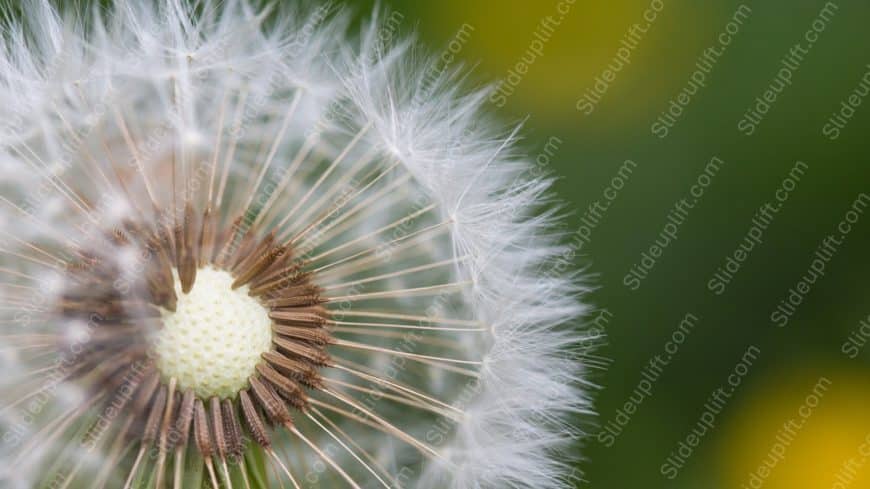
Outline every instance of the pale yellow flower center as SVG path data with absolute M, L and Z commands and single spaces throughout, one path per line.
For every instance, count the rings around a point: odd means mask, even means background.
M 176 378 L 181 391 L 190 389 L 203 399 L 212 397 L 231 398 L 248 385 L 248 378 L 253 374 L 262 354 L 270 350 L 272 337 L 271 322 L 266 309 L 255 299 L 248 295 L 249 287 L 244 286 L 232 291 L 233 277 L 227 272 L 210 267 L 198 270 L 194 285 L 189 294 L 183 294 L 177 278 L 175 286 L 178 298 L 176 311 L 163 311 L 163 327 L 153 338 L 153 349 L 159 370 L 165 379 Z

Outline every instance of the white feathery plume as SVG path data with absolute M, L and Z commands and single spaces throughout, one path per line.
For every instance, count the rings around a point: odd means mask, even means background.
M 0 70 L 0 364 L 6 374 L 0 385 L 0 459 L 15 471 L 0 471 L 3 487 L 201 487 L 285 487 L 553 488 L 570 486 L 582 431 L 576 424 L 591 411 L 588 355 L 593 342 L 577 323 L 587 309 L 578 299 L 587 290 L 558 231 L 560 211 L 551 198 L 549 178 L 534 176 L 530 162 L 518 151 L 519 127 L 505 129 L 486 114 L 486 89 L 470 90 L 462 72 L 427 61 L 412 40 L 401 38 L 393 21 L 378 12 L 353 36 L 349 13 L 332 5 L 264 8 L 242 0 L 167 0 L 116 3 L 107 9 L 56 9 L 46 0 L 28 0 L 17 13 L 3 12 Z

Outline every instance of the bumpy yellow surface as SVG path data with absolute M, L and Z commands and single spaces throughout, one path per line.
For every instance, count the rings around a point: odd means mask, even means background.
M 265 308 L 255 299 L 249 296 L 247 286 L 231 290 L 233 279 L 229 273 L 209 267 L 198 271 L 195 283 L 189 294 L 183 294 L 176 279 L 176 289 L 178 300 L 176 312 L 163 311 L 163 328 L 154 339 L 154 350 L 158 367 L 165 379 L 176 377 L 181 390 L 191 389 L 202 398 L 217 396 L 223 398 L 234 397 L 238 391 L 247 387 L 247 378 L 253 374 L 262 354 L 271 348 L 271 321 Z

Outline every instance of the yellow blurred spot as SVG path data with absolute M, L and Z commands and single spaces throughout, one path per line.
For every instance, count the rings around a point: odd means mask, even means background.
M 856 373 L 839 371 L 826 372 L 823 367 L 816 371 L 795 373 L 786 379 L 777 379 L 761 389 L 757 396 L 744 405 L 734 424 L 725 444 L 724 459 L 726 487 L 738 489 L 864 489 L 870 486 L 870 378 Z
M 688 74 L 684 67 L 671 68 L 676 63 L 691 63 L 708 41 L 699 39 L 708 23 L 720 13 L 717 7 L 680 7 L 656 0 L 624 0 L 608 2 L 559 1 L 531 2 L 524 0 L 444 0 L 430 3 L 425 14 L 427 22 L 438 26 L 439 37 L 448 37 L 463 25 L 473 26 L 473 34 L 460 55 L 461 59 L 480 66 L 479 70 L 488 79 L 505 79 L 511 76 L 519 81 L 507 94 L 507 104 L 521 111 L 533 110 L 537 114 L 555 112 L 572 117 L 581 115 L 576 108 L 579 99 L 601 79 L 609 68 L 617 67 L 602 100 L 606 101 L 612 114 L 637 115 L 639 105 L 660 105 L 657 95 L 677 90 Z

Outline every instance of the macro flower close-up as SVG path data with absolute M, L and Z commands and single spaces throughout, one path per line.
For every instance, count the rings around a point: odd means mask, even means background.
M 0 11 L 0 350 L 0 487 L 9 488 L 449 488 L 555 488 L 573 485 L 584 418 L 592 414 L 590 369 L 601 366 L 593 351 L 601 337 L 582 328 L 584 279 L 561 223 L 568 213 L 550 191 L 552 178 L 527 156 L 520 124 L 501 124 L 486 106 L 492 87 L 478 83 L 461 62 L 447 67 L 412 37 L 398 32 L 389 11 L 378 7 L 361 21 L 342 5 L 237 0 L 74 2 L 30 0 Z
M 870 1 L 619 0 L 0 0 L 0 489 L 866 489 L 870 483 L 870 262 L 865 255 L 870 243 L 870 57 Z

